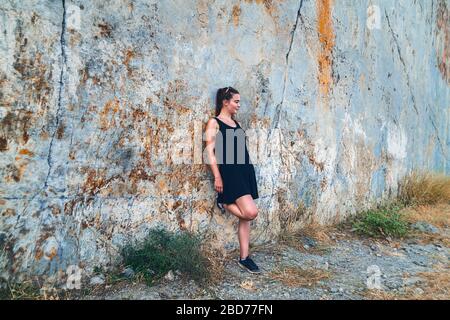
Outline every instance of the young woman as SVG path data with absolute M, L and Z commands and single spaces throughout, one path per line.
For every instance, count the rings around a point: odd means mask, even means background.
M 249 256 L 250 222 L 257 217 L 258 211 L 254 201 L 258 196 L 257 186 L 254 167 L 250 160 L 245 139 L 245 132 L 234 118 L 240 107 L 240 96 L 238 91 L 231 87 L 218 89 L 216 97 L 216 117 L 209 119 L 206 128 L 206 146 L 209 163 L 215 179 L 214 188 L 218 192 L 217 203 L 222 212 L 228 211 L 239 218 L 238 236 L 240 247 L 240 258 L 238 262 L 239 266 L 252 273 L 260 273 L 259 268 Z

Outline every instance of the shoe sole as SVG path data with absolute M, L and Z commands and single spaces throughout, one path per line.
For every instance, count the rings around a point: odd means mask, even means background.
M 240 267 L 244 270 L 245 270 L 250 273 L 253 274 L 259 274 L 262 272 L 260 271 L 252 271 L 247 268 L 241 264 L 240 265 L 239 261 L 236 261 L 239 266 Z

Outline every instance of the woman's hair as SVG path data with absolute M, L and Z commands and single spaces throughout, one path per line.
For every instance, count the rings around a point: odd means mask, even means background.
M 222 88 L 218 89 L 216 96 L 216 115 L 217 117 L 220 113 L 223 105 L 223 100 L 227 100 L 231 99 L 234 94 L 239 94 L 239 92 L 235 89 L 232 87 L 224 87 L 226 88 Z

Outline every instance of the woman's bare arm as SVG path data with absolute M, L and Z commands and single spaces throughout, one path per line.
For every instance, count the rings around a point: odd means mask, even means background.
M 217 121 L 214 119 L 210 119 L 207 124 L 205 132 L 206 148 L 208 159 L 209 164 L 214 176 L 215 180 L 215 187 L 216 191 L 221 192 L 223 191 L 222 181 L 216 158 L 214 153 L 215 143 L 215 138 L 219 128 Z
M 215 143 L 215 137 L 219 128 L 217 123 L 214 119 L 210 119 L 207 124 L 206 127 L 205 138 L 206 136 L 206 148 L 208 159 L 209 164 L 214 175 L 214 177 L 220 177 L 220 173 L 217 165 L 217 161 L 214 153 Z

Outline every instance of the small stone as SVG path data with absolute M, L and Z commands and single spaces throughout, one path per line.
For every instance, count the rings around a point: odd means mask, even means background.
M 339 288 L 339 292 L 341 293 L 345 290 L 343 288 Z
M 415 288 L 414 291 L 414 293 L 418 295 L 422 295 L 424 292 L 424 290 L 420 288 Z
M 434 234 L 439 233 L 439 231 L 436 227 L 431 224 L 424 221 L 420 221 L 413 224 L 412 227 L 413 228 L 422 232 L 428 233 L 432 233 Z
M 413 263 L 419 266 L 426 267 L 428 266 L 428 263 L 425 261 L 418 260 L 414 260 Z
M 123 276 L 127 278 L 132 278 L 135 274 L 135 273 L 133 269 L 128 267 L 129 268 L 124 269 L 122 273 Z
M 304 237 L 303 240 L 304 246 L 313 247 L 317 246 L 317 242 L 313 239 L 309 237 Z
M 407 286 L 411 286 L 419 283 L 423 280 L 421 278 L 417 277 L 411 277 L 413 278 L 408 278 L 403 281 L 404 285 Z
M 167 281 L 172 281 L 176 278 L 175 277 L 173 273 L 171 269 L 165 276 L 164 279 L 169 280 Z
M 90 285 L 103 285 L 105 283 L 105 279 L 103 275 L 99 275 L 92 277 L 90 280 Z

